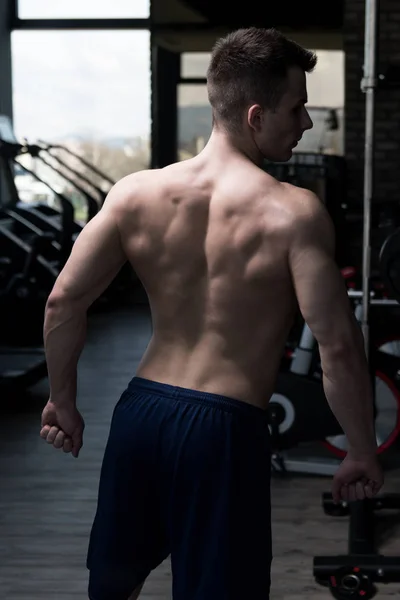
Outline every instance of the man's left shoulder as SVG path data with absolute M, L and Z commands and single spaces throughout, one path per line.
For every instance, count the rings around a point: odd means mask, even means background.
M 151 188 L 154 184 L 155 174 L 155 170 L 147 169 L 129 174 L 116 182 L 110 190 L 106 199 L 105 204 L 117 211 L 131 210 L 142 202 L 148 195 Z
M 145 189 L 145 186 L 149 184 L 157 175 L 157 170 L 149 169 L 144 169 L 125 176 L 115 183 L 110 192 L 116 197 L 138 193 Z

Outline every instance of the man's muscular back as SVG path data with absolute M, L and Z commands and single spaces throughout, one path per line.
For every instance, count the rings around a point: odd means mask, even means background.
M 194 159 L 156 171 L 139 173 L 120 183 L 125 187 L 126 200 L 118 221 L 125 253 L 148 293 L 153 318 L 153 335 L 137 374 L 148 379 L 229 396 L 262 406 L 266 405 L 272 393 L 285 342 L 293 320 L 296 303 L 288 262 L 288 246 L 291 230 L 296 221 L 296 206 L 303 193 L 278 182 L 245 159 L 234 157 L 224 163 L 216 164 Z
M 213 116 L 213 130 L 206 146 L 195 159 L 160 170 L 147 171 L 125 178 L 112 189 L 99 213 L 88 223 L 76 241 L 47 301 L 44 334 L 51 397 L 42 414 L 42 438 L 77 455 L 82 445 L 82 421 L 74 406 L 77 393 L 77 364 L 84 345 L 87 308 L 102 294 L 128 259 L 140 277 L 150 298 L 154 333 L 137 373 L 150 380 L 189 388 L 222 394 L 265 407 L 272 393 L 281 356 L 297 303 L 319 346 L 325 397 L 348 439 L 348 454 L 334 479 L 333 499 L 353 500 L 376 494 L 384 481 L 376 457 L 376 443 L 371 380 L 361 332 L 353 314 L 341 275 L 334 261 L 334 234 L 332 224 L 321 202 L 312 193 L 276 182 L 257 167 L 265 159 L 282 162 L 289 160 L 300 138 L 313 125 L 307 111 L 306 74 L 315 69 L 316 56 L 273 30 L 250 28 L 232 32 L 214 46 L 207 74 L 207 89 Z M 264 573 L 267 562 L 263 557 L 259 571 Z M 252 459 L 246 465 L 251 473 L 255 465 Z M 257 597 L 269 595 L 261 586 Z M 252 580 L 256 557 L 251 557 Z M 263 517 L 268 500 L 262 503 Z M 224 540 L 229 533 L 219 530 Z

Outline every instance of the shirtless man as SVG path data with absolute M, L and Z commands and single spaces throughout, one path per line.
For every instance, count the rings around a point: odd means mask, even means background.
M 326 399 L 348 438 L 349 451 L 333 480 L 333 498 L 351 500 L 374 496 L 384 483 L 376 455 L 371 385 L 361 332 L 354 318 L 340 273 L 334 261 L 334 234 L 331 220 L 319 199 L 309 191 L 278 182 L 260 168 L 264 159 L 288 161 L 299 138 L 313 125 L 307 112 L 306 74 L 314 69 L 317 57 L 275 31 L 251 28 L 232 33 L 215 44 L 208 72 L 208 90 L 213 113 L 213 131 L 207 146 L 197 157 L 165 168 L 132 174 L 116 184 L 98 215 L 84 228 L 48 300 L 45 318 L 45 341 L 51 397 L 43 412 L 41 438 L 77 457 L 82 446 L 84 422 L 76 406 L 77 365 L 85 340 L 87 308 L 107 287 L 128 259 L 148 293 L 153 323 L 153 335 L 137 371 L 115 407 L 101 473 L 98 506 L 90 538 L 87 565 L 90 571 L 89 596 L 90 600 L 136 600 L 147 575 L 171 554 L 174 600 L 265 600 L 269 597 L 271 560 L 270 465 L 267 406 L 273 392 L 284 346 L 298 305 L 319 343 Z

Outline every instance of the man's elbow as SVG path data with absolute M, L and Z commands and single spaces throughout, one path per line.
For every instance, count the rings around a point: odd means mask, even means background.
M 80 301 L 79 302 L 68 294 L 60 290 L 55 287 L 48 297 L 45 308 L 45 313 L 46 315 L 54 313 L 70 313 L 82 310 Z
M 344 339 L 337 339 L 325 344 L 319 344 L 319 348 L 321 359 L 324 364 L 334 364 L 348 361 L 350 358 L 359 353 L 357 345 L 354 339 L 350 338 Z
M 344 365 L 351 366 L 360 363 L 360 360 L 364 365 L 365 356 L 364 339 L 361 331 L 358 325 L 353 325 L 341 334 L 337 331 L 332 332 L 332 338 L 319 346 L 321 359 L 322 362 L 325 367 L 333 365 Z

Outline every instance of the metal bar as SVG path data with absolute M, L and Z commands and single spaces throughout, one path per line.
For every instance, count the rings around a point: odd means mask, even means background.
M 370 284 L 370 268 L 371 250 L 370 246 L 371 228 L 371 209 L 374 181 L 374 128 L 375 106 L 375 89 L 377 85 L 376 67 L 378 20 L 378 0 L 366 0 L 365 19 L 364 64 L 364 76 L 361 83 L 362 90 L 366 95 L 365 138 L 364 173 L 364 218 L 362 271 L 363 269 L 363 312 L 361 325 L 364 337 L 366 355 L 369 360 L 369 332 Z
M 61 30 L 66 29 L 151 29 L 156 33 L 185 33 L 200 34 L 206 32 L 215 34 L 215 36 L 226 33 L 230 30 L 238 28 L 244 25 L 240 23 L 220 24 L 212 23 L 208 21 L 202 22 L 180 22 L 156 23 L 153 19 L 147 18 L 141 18 L 109 19 L 105 18 L 95 19 L 25 19 L 15 18 L 14 29 L 42 30 L 51 29 Z
M 61 150 L 67 153 L 72 156 L 76 159 L 80 161 L 84 166 L 107 182 L 111 187 L 117 183 L 104 173 L 93 164 L 88 161 L 78 153 L 71 150 L 68 146 L 57 144 L 49 144 L 42 140 L 38 141 L 46 147 L 42 149 L 47 151 L 50 155 L 54 157 L 50 152 L 51 149 Z
M 19 197 L 18 190 L 15 183 L 15 176 L 11 160 L 5 157 L 1 157 L 0 160 L 0 174 L 4 171 L 5 182 L 7 186 L 8 196 L 9 198 L 7 203 L 0 202 L 0 208 L 5 209 L 11 208 L 16 205 L 20 201 Z
M 370 303 L 371 305 L 376 306 L 399 306 L 399 304 L 396 300 L 388 299 L 381 299 L 379 300 L 371 300 Z
M 375 299 L 375 292 L 371 291 L 370 294 L 370 300 L 369 305 L 394 306 L 399 306 L 399 304 L 396 300 L 388 298 Z M 348 296 L 351 298 L 363 298 L 363 292 L 354 290 L 348 290 Z
M 99 209 L 99 203 L 83 188 L 75 181 L 70 177 L 54 166 L 48 161 L 38 152 L 37 158 L 59 175 L 66 181 L 70 183 L 86 200 L 87 212 L 87 222 L 89 222 L 97 213 Z
M 369 500 L 359 500 L 361 501 L 349 502 L 349 508 L 350 512 L 349 519 L 349 555 L 355 554 L 358 555 L 364 554 L 371 555 L 375 554 L 374 524 L 374 518 L 373 503 Z
M 8 22 L 9 27 L 9 31 L 12 31 L 15 27 L 15 25 L 18 20 L 18 0 L 8 0 L 9 5 Z
M 288 473 L 303 473 L 322 476 L 334 476 L 340 463 L 340 460 L 334 457 L 330 458 L 323 458 L 319 459 L 315 457 L 291 457 L 290 453 L 282 452 L 280 454 L 283 460 L 284 467 Z
M 314 558 L 313 568 L 313 573 L 315 578 L 320 581 L 329 581 L 332 574 L 345 567 L 353 568 L 355 565 L 375 582 L 388 583 L 400 581 L 400 568 L 399 570 L 400 557 L 396 556 L 385 556 L 375 553 L 370 556 L 364 555 L 319 556 Z M 361 598 L 364 596 L 356 594 L 352 598 Z
M 33 30 L 89 30 L 93 29 L 98 30 L 117 30 L 150 29 L 150 19 L 146 18 L 132 19 L 21 19 L 17 18 L 13 26 L 14 29 Z
M 207 20 L 194 22 L 165 22 L 161 23 L 153 22 L 153 29 L 156 31 L 170 31 L 194 33 L 206 32 L 217 33 L 224 32 L 243 27 L 250 27 L 254 25 L 254 19 L 242 15 L 241 20 L 230 20 L 228 17 L 217 21 L 215 20 L 211 21 Z M 280 30 L 288 34 L 294 30 L 306 31 L 312 34 L 320 34 L 323 29 L 323 24 L 310 25 L 309 23 L 296 21 L 295 27 L 284 25 L 280 27 Z M 342 25 L 330 23 L 325 30 L 328 34 L 342 34 Z M 264 20 L 263 26 L 268 27 L 276 26 L 276 22 L 272 19 L 268 21 Z
M 347 290 L 347 293 L 350 298 L 363 298 L 364 294 L 364 292 L 360 290 L 355 290 L 349 289 L 351 290 Z M 370 296 L 373 297 L 375 296 L 375 292 L 371 291 L 373 292 L 370 292 Z
M 207 83 L 207 78 L 205 77 L 180 77 L 178 83 L 178 84 L 183 85 L 181 84 L 188 85 L 206 85 Z

